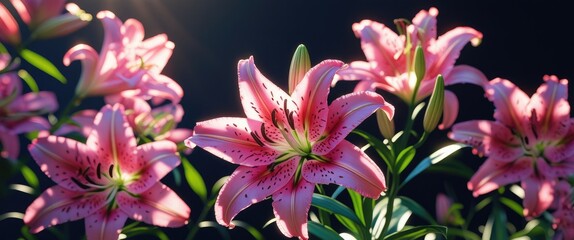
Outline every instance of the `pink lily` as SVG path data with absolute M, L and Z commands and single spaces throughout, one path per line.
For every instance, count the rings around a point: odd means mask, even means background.
M 5 4 L 0 3 L 0 42 L 7 42 L 13 45 L 16 45 L 20 43 L 21 39 L 19 28 L 18 24 L 12 15 L 9 11 L 4 5 Z
M 384 24 L 370 20 L 366 20 L 353 24 L 353 30 L 356 36 L 361 39 L 361 46 L 368 61 L 355 61 L 351 63 L 349 68 L 341 70 L 335 80 L 360 80 L 354 91 L 373 90 L 378 88 L 391 93 L 401 98 L 408 104 L 412 104 L 413 94 L 415 103 L 429 96 L 432 92 L 436 78 L 440 73 L 444 78 L 445 86 L 460 83 L 472 83 L 482 86 L 488 82 L 484 74 L 475 68 L 465 65 L 453 66 L 464 46 L 470 41 L 476 46 L 482 38 L 482 34 L 471 27 L 457 27 L 436 39 L 436 17 L 439 11 L 433 7 L 429 11 L 423 10 L 418 13 L 409 25 L 404 28 L 405 34 L 398 35 Z M 458 112 L 458 100 L 455 95 L 447 91 L 444 110 L 444 121 L 440 128 L 449 127 L 454 121 Z M 415 63 L 415 49 L 419 45 L 423 48 L 426 72 L 422 78 L 418 92 L 414 93 L 417 80 L 414 69 Z
M 66 0 L 10 0 L 10 1 L 20 16 L 23 21 L 32 28 L 34 28 L 39 25 L 48 20 L 60 15 L 64 9 L 65 3 L 66 5 Z
M 84 219 L 87 239 L 118 239 L 119 234 L 127 218 L 162 227 L 177 227 L 187 224 L 190 210 L 183 200 L 171 189 L 158 181 L 180 163 L 175 144 L 168 141 L 158 141 L 136 146 L 136 140 L 125 118 L 123 107 L 119 105 L 105 105 L 94 119 L 94 127 L 85 144 L 72 139 L 56 136 L 50 136 L 36 139 L 29 147 L 29 151 L 44 173 L 58 184 L 44 191 L 27 209 L 23 221 L 29 226 L 32 233 L 37 233 L 48 227 L 69 221 Z
M 175 128 L 181 121 L 184 114 L 184 110 L 180 104 L 165 104 L 161 106 L 152 108 L 152 106 L 144 99 L 138 96 L 137 91 L 130 90 L 114 96 L 105 98 L 108 104 L 121 103 L 129 112 L 126 116 L 130 125 L 138 135 L 148 136 L 151 137 L 155 140 L 169 140 L 175 142 L 176 144 L 182 142 L 192 134 L 192 130 L 183 128 Z
M 358 92 L 340 97 L 328 105 L 327 98 L 333 76 L 344 64 L 338 60 L 325 60 L 309 70 L 290 96 L 260 73 L 252 57 L 238 62 L 238 79 L 240 95 L 246 118 L 224 117 L 197 123 L 193 134 L 187 141 L 188 146 L 195 144 L 209 152 L 230 162 L 241 165 L 235 170 L 221 190 L 215 205 L 216 220 L 222 225 L 233 227 L 231 220 L 243 209 L 270 196 L 273 200 L 273 207 L 279 229 L 286 236 L 291 237 L 296 236 L 302 239 L 308 239 L 307 218 L 315 185 L 333 183 L 352 188 L 366 197 L 377 198 L 386 188 L 383 173 L 369 157 L 357 147 L 344 139 L 360 123 L 377 109 L 383 109 L 389 117 L 393 117 L 394 107 L 386 102 L 380 95 L 372 92 Z
M 498 78 L 491 81 L 485 88 L 486 96 L 493 102 L 496 109 L 494 115 L 495 121 L 481 120 L 476 120 L 459 123 L 453 126 L 453 131 L 448 135 L 451 139 L 471 145 L 477 154 L 489 157 L 486 161 L 469 181 L 468 186 L 475 196 L 487 193 L 500 187 L 515 182 L 520 182 L 525 191 L 524 203 L 524 216 L 533 217 L 537 216 L 550 207 L 554 199 L 555 186 L 559 178 L 565 177 L 574 173 L 574 120 L 570 118 L 570 106 L 567 100 L 568 81 L 564 79 L 560 80 L 555 76 L 544 76 L 545 83 L 540 86 L 535 94 L 530 98 L 521 90 L 508 80 Z
M 572 205 L 571 198 L 572 191 L 571 190 L 571 185 L 566 181 L 560 181 L 556 187 L 556 206 L 557 210 L 552 214 L 554 219 L 552 226 L 556 231 L 554 239 L 574 239 L 574 206 Z
M 41 130 L 48 130 L 51 126 L 46 119 L 39 116 L 47 113 L 56 111 L 58 107 L 55 95 L 51 92 L 45 92 L 45 91 L 22 94 L 22 80 L 13 72 L 0 74 L 0 142 L 2 145 L 1 157 L 13 160 L 17 159 L 20 149 L 18 134 Z
M 183 89 L 172 79 L 160 73 L 162 71 L 173 51 L 174 43 L 168 40 L 164 33 L 151 38 L 144 40 L 144 29 L 142 23 L 134 19 L 129 19 L 123 23 L 112 12 L 102 11 L 96 15 L 102 21 L 104 28 L 104 39 L 101 51 L 99 55 L 92 47 L 82 44 L 77 45 L 68 51 L 64 57 L 64 64 L 68 65 L 75 60 L 81 60 L 83 71 L 76 89 L 76 93 L 79 97 L 110 95 L 117 94 L 126 90 L 139 89 L 141 96 L 150 97 L 159 97 L 170 100 L 175 103 L 179 102 L 183 94 Z
M 437 222 L 444 225 L 448 224 L 453 221 L 453 218 L 450 214 L 449 210 L 453 203 L 451 199 L 446 195 L 442 193 L 438 193 L 436 197 L 436 214 Z

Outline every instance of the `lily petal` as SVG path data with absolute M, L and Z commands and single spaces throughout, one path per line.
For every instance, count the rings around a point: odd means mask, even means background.
M 449 128 L 455 121 L 457 117 L 459 109 L 459 102 L 457 97 L 452 91 L 446 90 L 444 92 L 444 98 L 445 96 L 444 103 L 443 112 L 442 123 L 437 127 L 441 130 L 443 130 Z
M 435 45 L 429 50 L 434 53 L 440 53 L 436 57 L 427 71 L 428 76 L 436 76 L 439 74 L 448 75 L 452 68 L 462 49 L 468 42 L 472 40 L 474 46 L 474 42 L 482 40 L 482 34 L 474 29 L 469 27 L 457 27 L 440 36 L 437 40 Z
M 144 144 L 137 147 L 138 157 L 137 159 L 133 159 L 129 162 L 123 161 L 131 166 L 121 165 L 122 171 L 126 170 L 125 172 L 137 175 L 139 176 L 138 180 L 132 183 L 127 186 L 128 191 L 138 194 L 149 189 L 171 171 L 180 164 L 180 159 L 177 153 L 177 147 L 174 142 L 163 140 L 165 141 L 157 141 Z M 135 172 L 128 172 L 128 170 L 135 170 Z
M 532 111 L 535 111 L 536 122 L 534 123 L 538 132 L 537 133 L 541 138 L 550 140 L 563 138 L 568 131 L 570 119 L 570 106 L 568 102 L 568 81 L 565 79 L 560 80 L 555 76 L 544 76 L 544 80 L 546 83 L 541 85 L 531 99 L 527 109 L 532 115 Z
M 325 127 L 326 119 L 328 115 L 328 96 L 331 84 L 337 70 L 338 70 L 343 66 L 342 62 L 335 60 L 325 60 L 309 70 L 301 82 L 296 87 L 293 94 L 293 98 L 299 108 L 297 122 L 302 125 L 298 130 L 301 132 L 308 132 L 308 138 L 312 141 L 316 140 L 321 134 Z
M 383 97 L 373 92 L 366 92 L 351 93 L 340 97 L 333 101 L 329 107 L 329 115 L 324 137 L 326 138 L 313 146 L 313 152 L 319 154 L 324 154 L 329 152 L 351 132 L 355 128 L 365 119 L 380 108 L 392 119 L 394 112 L 394 107 L 386 102 Z
M 17 113 L 26 112 L 34 112 L 36 116 L 43 114 L 56 111 L 58 107 L 58 104 L 55 96 L 53 92 L 42 91 L 36 93 L 32 92 L 22 95 L 14 100 L 8 107 L 8 111 Z
M 456 141 L 471 145 L 475 150 L 475 154 L 490 156 L 492 158 L 502 162 L 510 162 L 516 160 L 518 157 L 523 155 L 523 152 L 520 141 L 517 137 L 513 135 L 512 131 L 505 126 L 498 122 L 483 120 L 473 120 L 456 124 L 452 127 L 452 131 L 448 135 L 449 138 Z
M 296 108 L 295 104 L 291 101 L 291 97 L 269 80 L 259 71 L 255 65 L 253 57 L 246 60 L 240 60 L 238 63 L 238 81 L 242 105 L 247 118 L 264 122 L 268 125 L 272 125 L 274 120 L 272 118 L 272 111 L 276 109 L 279 113 L 275 114 L 283 123 L 287 123 L 287 118 L 286 120 L 284 105 L 287 104 L 288 108 L 292 110 Z
M 0 153 L 3 158 L 5 158 L 9 159 L 15 163 L 17 160 L 18 156 L 20 152 L 20 142 L 18 136 L 13 134 L 8 131 L 3 129 L 5 127 L 1 126 L 0 127 L 0 142 L 2 145 L 2 150 Z
M 97 161 L 104 161 L 99 158 L 89 149 L 84 144 L 74 140 L 57 136 L 49 136 L 45 138 L 39 138 L 33 141 L 29 148 L 30 153 L 43 172 L 60 186 L 72 191 L 84 191 L 88 183 L 82 175 L 85 172 L 90 179 L 98 181 L 95 171 L 98 165 Z
M 88 215 L 85 220 L 85 225 L 87 240 L 97 240 L 118 239 L 121 231 L 127 219 L 127 215 L 118 209 L 113 210 L 108 212 L 106 209 L 102 209 L 94 214 Z
M 183 90 L 177 82 L 170 78 L 164 75 L 158 74 L 148 74 L 144 82 L 140 82 L 140 90 L 145 93 L 146 97 L 157 97 L 170 100 L 174 104 L 178 104 L 183 96 Z
M 259 202 L 271 195 L 280 189 L 292 183 L 292 178 L 295 173 L 298 161 L 290 160 L 275 167 L 271 172 L 267 166 L 255 167 L 250 167 L 240 166 L 234 171 L 220 191 L 214 207 L 217 222 L 226 226 L 233 227 L 232 220 L 238 213 L 252 204 Z
M 193 134 L 188 140 L 193 143 L 211 153 L 227 161 L 237 164 L 249 166 L 260 166 L 272 163 L 276 158 L 278 153 L 272 149 L 258 144 L 251 134 L 250 125 L 255 125 L 254 121 L 243 118 L 233 118 L 223 117 L 197 123 Z
M 281 232 L 288 237 L 299 237 L 299 239 L 308 239 L 307 220 L 308 212 L 311 204 L 314 188 L 314 184 L 310 183 L 303 179 L 301 179 L 295 187 L 293 184 L 287 184 L 280 190 L 273 194 L 273 201 L 272 205 L 274 210 L 274 214 L 277 219 L 277 224 Z
M 422 10 L 413 18 L 412 23 L 416 26 L 420 33 L 424 38 L 420 39 L 423 44 L 425 48 L 433 42 L 436 38 L 437 34 L 436 26 L 437 22 L 436 18 L 438 14 L 438 9 L 431 7 L 428 11 Z
M 507 184 L 524 180 L 534 172 L 531 165 L 531 158 L 525 157 L 526 158 L 521 158 L 513 162 L 507 163 L 500 162 L 492 158 L 488 158 L 470 180 L 467 185 L 468 189 L 472 191 L 475 197 L 487 193 Z
M 136 148 L 136 140 L 134 136 L 133 131 L 125 117 L 123 106 L 119 104 L 115 104 L 114 106 L 107 105 L 102 108 L 94 120 L 94 127 L 87 139 L 86 144 L 87 146 L 95 151 L 97 151 L 103 166 L 107 167 L 110 163 L 116 166 L 121 165 L 121 169 L 130 172 L 134 171 L 136 169 L 129 169 L 133 166 L 130 162 L 135 154 Z
M 120 210 L 136 221 L 141 221 L 150 224 L 162 227 L 179 227 L 187 224 L 191 210 L 187 205 L 172 189 L 161 183 L 157 183 L 146 191 L 141 193 L 138 197 L 134 197 L 124 191 L 117 194 L 117 201 Z
M 51 127 L 49 123 L 45 118 L 41 117 L 30 117 L 22 121 L 21 121 L 11 126 L 10 132 L 13 134 L 17 134 L 26 133 L 39 130 L 47 130 Z
M 489 82 L 487 77 L 479 70 L 473 67 L 466 65 L 457 65 L 452 68 L 452 71 L 445 76 L 445 85 L 451 85 L 461 83 L 467 83 L 476 85 L 484 88 Z
M 547 146 L 544 150 L 544 156 L 555 165 L 563 164 L 568 165 L 574 165 L 574 161 L 570 160 L 574 155 L 574 118 L 571 118 L 568 123 L 565 123 L 568 129 L 565 133 L 566 138 L 562 139 L 561 144 Z M 570 175 L 572 172 L 566 172 L 560 171 L 560 175 L 565 176 Z
M 32 233 L 37 233 L 48 227 L 63 223 L 88 217 L 103 207 L 105 203 L 106 192 L 102 192 L 95 194 L 86 195 L 82 192 L 70 191 L 60 186 L 56 185 L 46 190 L 27 208 L 23 220 L 29 226 Z
M 520 133 L 526 133 L 524 122 L 527 121 L 527 116 L 524 115 L 524 111 L 529 103 L 530 99 L 526 94 L 511 82 L 507 80 L 499 78 L 497 78 L 490 81 L 488 85 L 485 88 L 485 94 L 488 98 L 494 104 L 496 109 L 494 114 L 494 118 L 509 127 L 515 129 Z
M 365 196 L 372 198 L 378 198 L 386 188 L 384 175 L 377 165 L 362 151 L 356 146 L 345 140 L 344 140 L 325 156 L 328 160 L 324 162 L 318 161 L 306 161 L 303 167 L 302 176 L 308 181 L 312 183 L 323 184 L 329 184 L 331 183 L 341 185 L 352 189 Z
M 530 177 L 522 180 L 521 185 L 525 192 L 525 195 L 523 201 L 524 208 L 523 213 L 525 217 L 530 218 L 537 217 L 547 209 L 548 209 L 554 200 L 554 189 L 556 182 L 552 180 L 546 179 L 540 179 L 537 177 Z
M 353 24 L 352 28 L 355 33 L 355 35 L 361 39 L 361 46 L 368 61 L 377 63 L 375 67 L 376 71 L 382 71 L 385 75 L 392 76 L 397 75 L 397 73 L 406 71 L 404 64 L 404 55 L 400 54 L 398 59 L 394 58 L 398 53 L 402 53 L 404 49 L 404 39 L 399 36 L 383 24 L 369 20 L 363 20 L 359 23 Z

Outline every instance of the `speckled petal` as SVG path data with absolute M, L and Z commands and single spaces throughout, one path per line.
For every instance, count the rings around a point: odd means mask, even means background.
M 144 144 L 137 147 L 137 156 L 129 162 L 136 166 L 131 166 L 127 169 L 138 169 L 134 172 L 128 173 L 126 174 L 134 174 L 139 176 L 137 180 L 127 186 L 128 191 L 135 193 L 140 193 L 147 190 L 154 185 L 167 174 L 180 164 L 180 158 L 177 154 L 177 148 L 176 144 L 170 141 L 165 140 L 163 141 L 157 141 Z
M 307 218 L 312 199 L 314 188 L 314 184 L 308 182 L 303 179 L 301 179 L 295 187 L 293 184 L 287 184 L 273 195 L 273 204 L 274 213 L 277 219 L 277 224 L 281 232 L 288 237 L 299 237 L 299 239 L 307 239 L 309 238 L 307 226 Z
M 105 208 L 93 214 L 87 216 L 85 220 L 85 228 L 86 232 L 87 240 L 101 240 L 118 239 L 121 231 L 126 221 L 128 216 L 124 213 L 118 209 L 113 210 L 108 212 Z

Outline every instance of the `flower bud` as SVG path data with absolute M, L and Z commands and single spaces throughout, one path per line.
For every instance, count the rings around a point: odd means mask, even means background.
M 40 39 L 44 39 L 57 37 L 65 35 L 75 31 L 87 25 L 92 19 L 92 15 L 80 9 L 76 4 L 70 3 L 66 5 L 66 9 L 70 12 L 52 18 L 41 24 L 36 28 L 32 34 L 34 38 Z
M 0 2 L 0 41 L 9 43 L 13 45 L 18 45 L 21 40 L 18 24 L 12 15 L 6 7 Z
M 414 64 L 414 69 L 416 76 L 418 86 L 420 83 L 424 78 L 425 73 L 426 69 L 424 52 L 420 44 L 416 47 L 415 53 Z
M 423 125 L 425 132 L 432 132 L 437 126 L 441 117 L 443 111 L 444 103 L 444 80 L 442 75 L 438 75 L 435 84 L 433 92 L 430 98 L 429 104 L 427 108 L 424 116 Z
M 310 57 L 308 52 L 306 48 L 303 44 L 300 44 L 295 51 L 291 63 L 289 73 L 289 95 L 293 92 L 295 87 L 304 77 L 307 72 L 311 67 Z
M 392 139 L 395 134 L 395 128 L 394 123 L 384 111 L 380 109 L 379 108 L 376 112 L 377 122 L 379 129 L 379 130 L 383 136 L 387 139 Z

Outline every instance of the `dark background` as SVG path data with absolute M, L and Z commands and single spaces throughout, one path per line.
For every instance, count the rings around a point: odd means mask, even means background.
M 111 10 L 121 19 L 136 18 L 144 24 L 147 38 L 160 33 L 166 33 L 176 46 L 174 53 L 163 73 L 179 82 L 186 93 L 181 103 L 186 112 L 180 127 L 192 128 L 196 122 L 223 116 L 244 116 L 237 89 L 237 61 L 253 55 L 258 68 L 277 85 L 287 88 L 287 77 L 292 54 L 299 43 L 305 44 L 310 52 L 313 65 L 325 59 L 339 59 L 346 62 L 365 59 L 358 40 L 353 33 L 350 25 L 363 19 L 371 19 L 392 26 L 392 20 L 398 18 L 412 19 L 418 11 L 435 6 L 439 10 L 437 30 L 439 35 L 457 26 L 468 26 L 482 32 L 484 37 L 481 45 L 475 48 L 469 45 L 464 48 L 456 64 L 467 64 L 482 70 L 489 79 L 497 77 L 507 78 L 521 87 L 530 96 L 542 82 L 542 75 L 554 74 L 561 78 L 573 79 L 574 46 L 572 13 L 565 1 L 552 0 L 542 1 L 463 1 L 455 0 L 433 1 L 257 1 L 135 0 L 80 0 L 75 3 L 95 16 L 99 10 Z M 102 40 L 102 26 L 96 18 L 89 26 L 70 36 L 34 44 L 30 48 L 54 60 L 71 83 L 64 85 L 41 74 L 36 77 L 42 89 L 57 91 L 62 107 L 71 97 L 81 68 L 79 62 L 65 68 L 61 63 L 62 55 L 76 43 L 86 43 L 99 50 Z M 462 202 L 473 201 L 466 189 L 466 179 L 433 173 L 427 173 L 412 181 L 401 193 L 415 199 L 434 214 L 434 197 L 448 186 L 453 189 Z M 461 105 L 459 120 L 492 119 L 492 106 L 483 96 L 482 90 L 476 86 L 459 85 L 450 87 L 460 97 Z M 194 151 L 190 157 L 191 162 L 206 178 L 208 188 L 219 178 L 230 174 L 236 166 L 219 159 L 200 149 Z M 273 216 L 269 200 L 242 211 L 235 219 L 246 221 L 259 228 Z M 23 211 L 34 198 L 17 193 L 12 193 L 0 199 L 1 212 Z M 202 207 L 199 200 L 185 185 L 176 190 L 192 208 L 191 222 L 195 221 Z M 451 142 L 445 138 L 446 131 L 434 132 L 425 148 L 429 153 Z M 17 220 L 0 221 L 0 229 L 11 239 L 18 237 L 20 224 Z M 464 150 L 455 158 L 475 168 L 483 161 Z M 386 99 L 396 106 L 398 126 L 406 113 L 405 104 L 385 93 Z M 352 91 L 354 83 L 344 82 L 331 91 L 333 97 Z M 213 228 L 199 231 L 198 239 L 216 239 L 220 236 Z M 269 240 L 281 235 L 274 224 L 261 230 Z M 62 226 L 65 231 L 83 232 L 83 222 L 80 221 Z M 187 229 L 164 229 L 173 239 L 180 239 Z M 231 230 L 232 239 L 249 238 L 243 229 Z M 87 99 L 85 107 L 99 108 L 103 102 L 99 99 Z M 376 131 L 373 118 L 362 124 L 361 129 Z M 42 189 L 52 186 L 53 182 L 42 176 Z M 49 239 L 53 237 L 45 230 L 38 237 Z M 174 188 L 172 176 L 163 180 Z M 416 159 L 421 159 L 426 155 L 423 150 Z M 31 167 L 38 172 L 38 167 L 31 163 Z M 211 212 L 207 220 L 214 220 Z

